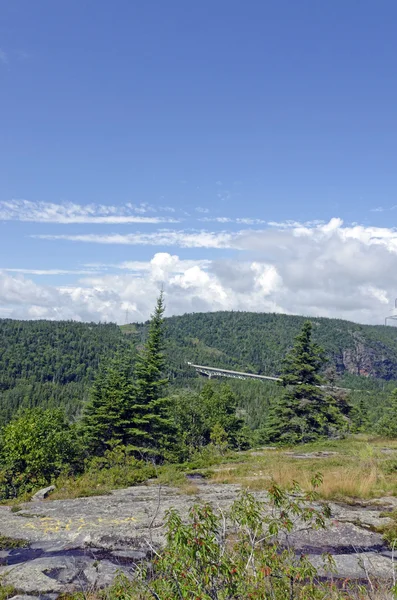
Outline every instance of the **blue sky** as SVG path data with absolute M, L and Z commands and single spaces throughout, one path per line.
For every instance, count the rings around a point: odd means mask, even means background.
M 132 319 L 146 319 L 162 284 L 167 298 L 168 314 L 200 310 L 268 310 L 340 317 L 367 322 L 382 322 L 397 294 L 397 234 L 394 230 L 397 200 L 397 125 L 396 34 L 397 4 L 393 1 L 242 0 L 94 1 L 13 0 L 0 6 L 0 316 L 124 321 L 127 309 Z

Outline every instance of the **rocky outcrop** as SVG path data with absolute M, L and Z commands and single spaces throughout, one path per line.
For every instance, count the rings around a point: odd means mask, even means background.
M 361 343 L 358 343 L 354 349 L 347 349 L 343 350 L 342 357 L 343 365 L 345 370 L 354 375 L 369 376 L 376 376 L 374 367 L 375 365 L 375 354 L 372 349 L 368 348 Z
M 198 480 L 195 484 L 197 493 L 186 495 L 176 488 L 145 485 L 114 491 L 110 496 L 83 498 L 70 500 L 36 501 L 23 505 L 23 510 L 16 513 L 11 512 L 10 507 L 0 506 L 0 535 L 27 539 L 29 547 L 3 551 L 0 556 L 0 575 L 5 583 L 14 585 L 20 594 L 33 594 L 52 600 L 61 593 L 107 586 L 112 582 L 117 572 L 121 572 L 129 578 L 133 578 L 136 564 L 150 556 L 151 546 L 161 546 L 164 542 L 163 520 L 167 510 L 173 507 L 185 516 L 193 503 L 199 501 L 209 502 L 226 511 L 239 493 L 239 486 L 233 485 L 213 484 Z M 332 515 L 327 530 L 301 531 L 292 535 L 291 540 L 298 551 L 307 553 L 315 564 L 319 564 L 321 552 L 329 552 L 334 555 L 339 577 L 362 578 L 366 572 L 391 578 L 393 566 L 390 553 L 379 533 L 373 530 L 389 522 L 388 518 L 382 515 L 384 510 L 397 508 L 397 498 L 384 498 L 354 506 L 330 503 Z M 266 492 L 256 492 L 257 499 L 266 500 Z
M 38 501 L 43 500 L 49 496 L 49 494 L 55 490 L 55 487 L 56 486 L 52 485 L 47 487 L 40 490 L 34 494 L 31 500 L 34 501 Z
M 122 573 L 129 579 L 133 579 L 133 570 L 105 559 L 99 561 L 88 554 L 78 557 L 62 553 L 58 556 L 43 557 L 19 563 L 8 569 L 3 567 L 3 573 L 2 584 L 11 585 L 27 594 L 55 594 L 54 598 L 60 593 L 80 591 L 93 587 L 98 589 L 110 586 L 118 573 Z
M 346 371 L 352 374 L 362 376 L 388 380 L 397 378 L 397 370 L 395 356 L 391 349 L 383 344 L 379 341 L 374 341 L 370 342 L 366 339 L 358 332 L 351 332 L 351 335 L 353 344 L 347 348 L 341 348 L 339 356 L 333 356 L 333 360 L 339 373 Z

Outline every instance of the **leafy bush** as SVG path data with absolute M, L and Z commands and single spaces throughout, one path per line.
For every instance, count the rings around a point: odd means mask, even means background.
M 380 596 L 374 596 L 372 587 L 369 591 L 359 583 L 344 581 L 344 590 L 332 581 L 324 581 L 306 555 L 298 554 L 290 542 L 290 534 L 301 529 L 325 529 L 329 511 L 326 505 L 319 508 L 312 507 L 318 497 L 316 489 L 322 482 L 322 477 L 318 474 L 313 478 L 311 491 L 305 494 L 295 483 L 287 492 L 274 485 L 270 491 L 268 503 L 260 502 L 247 492 L 243 492 L 227 514 L 216 513 L 209 504 L 195 505 L 190 511 L 188 521 L 184 522 L 177 511 L 169 510 L 166 523 L 167 541 L 165 549 L 159 553 L 154 549 L 154 560 L 148 565 L 137 565 L 133 582 L 121 575 L 102 596 L 108 600 L 169 600 L 173 599 L 210 600 L 340 600 L 391 597 L 392 589 Z M 331 573 L 335 569 L 331 555 L 323 554 L 324 569 Z
M 224 598 L 307 598 L 309 593 L 317 593 L 316 578 L 317 572 L 306 556 L 297 556 L 287 540 L 298 520 L 307 528 L 323 528 L 329 512 L 326 506 L 316 510 L 310 505 L 317 497 L 315 489 L 321 481 L 320 476 L 313 479 L 313 490 L 306 496 L 296 484 L 288 493 L 275 486 L 269 491 L 269 505 L 259 501 L 245 491 L 234 503 L 228 516 L 233 524 L 232 534 L 227 533 L 225 515 L 215 513 L 210 505 L 194 506 L 190 511 L 188 523 L 184 523 L 176 510 L 169 510 L 167 524 L 167 548 L 155 561 L 150 588 L 160 597 L 199 598 L 203 599 Z M 332 559 L 324 554 L 324 563 L 332 569 Z
M 0 474 L 0 494 L 3 499 L 15 497 L 19 494 L 47 485 L 63 472 L 74 473 L 82 467 L 81 450 L 74 427 L 68 423 L 63 411 L 59 409 L 50 410 L 31 409 L 23 412 L 8 424 L 2 431 L 0 452 L 2 467 Z
M 211 443 L 222 455 L 228 448 L 245 449 L 249 446 L 246 429 L 243 420 L 237 416 L 237 399 L 228 384 L 215 382 L 207 382 L 199 393 L 189 390 L 185 390 L 170 398 L 171 413 L 176 425 L 177 433 L 177 441 L 179 460 L 189 460 L 198 452 Z

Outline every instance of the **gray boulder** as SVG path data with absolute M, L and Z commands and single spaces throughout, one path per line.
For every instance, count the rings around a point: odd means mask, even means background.
M 55 487 L 56 486 L 52 485 L 47 487 L 40 490 L 34 494 L 31 500 L 32 501 L 40 501 L 45 499 L 51 492 L 55 490 Z
M 23 562 L 8 568 L 2 579 L 3 583 L 7 585 L 13 585 L 18 591 L 29 594 L 36 594 L 60 592 L 65 591 L 65 584 L 71 584 L 76 580 L 84 567 L 87 563 L 83 565 L 78 564 L 75 560 L 62 557 L 53 557 L 49 558 L 40 558 L 32 560 L 28 562 Z
M 92 563 L 91 565 L 84 569 L 84 576 L 92 587 L 97 588 L 102 588 L 110 586 L 118 574 L 122 574 L 129 579 L 133 579 L 133 572 L 129 569 L 115 564 L 108 560 L 103 560 L 97 563 Z

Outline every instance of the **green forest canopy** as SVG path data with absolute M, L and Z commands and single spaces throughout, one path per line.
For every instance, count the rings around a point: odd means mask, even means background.
M 0 319 L 0 422 L 6 422 L 20 406 L 63 406 L 70 417 L 77 414 L 86 400 L 88 391 L 101 361 L 108 359 L 122 346 L 141 347 L 146 337 L 147 324 L 135 324 L 119 327 L 114 324 L 102 324 L 61 321 L 23 321 Z M 189 314 L 166 319 L 166 369 L 172 386 L 201 387 L 195 370 L 188 367 L 187 361 L 269 375 L 279 375 L 281 368 L 282 360 L 305 321 L 305 317 L 265 313 L 231 312 Z M 397 379 L 397 331 L 393 327 L 361 325 L 337 319 L 311 318 L 313 325 L 313 339 L 324 348 L 330 364 L 333 364 L 347 387 L 372 390 L 377 396 L 377 403 L 372 409 L 379 412 L 383 399 L 394 386 Z M 250 425 L 255 427 L 261 419 L 269 399 L 279 393 L 274 383 L 230 381 L 240 399 L 241 408 L 249 412 Z M 372 395 L 368 394 L 367 402 L 371 404 Z

